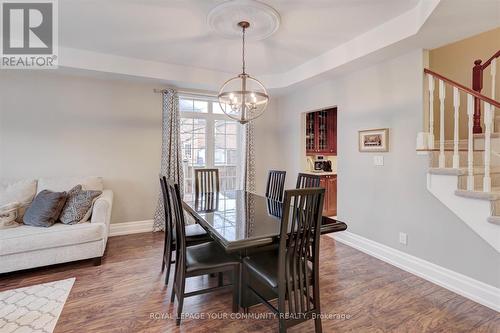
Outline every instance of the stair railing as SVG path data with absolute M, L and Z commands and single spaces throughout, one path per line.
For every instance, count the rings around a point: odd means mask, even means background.
M 460 94 L 465 93 L 467 97 L 468 134 L 467 175 L 467 190 L 474 190 L 474 149 L 474 123 L 475 99 L 484 104 L 484 119 L 485 129 L 484 140 L 485 144 L 484 155 L 484 169 L 483 192 L 491 192 L 490 164 L 491 136 L 493 126 L 494 112 L 494 108 L 500 108 L 500 102 L 479 93 L 439 74 L 428 69 L 423 69 L 428 81 L 429 103 L 429 126 L 428 145 L 429 149 L 433 150 L 435 145 L 434 132 L 434 93 L 436 79 L 438 83 L 439 109 L 440 118 L 439 135 L 439 168 L 445 168 L 445 97 L 445 91 L 446 85 L 450 85 L 453 89 L 454 129 L 453 133 L 454 137 L 453 142 L 453 168 L 458 169 L 460 166 L 459 143 Z
M 483 74 L 486 69 L 491 65 L 490 71 L 492 92 L 491 93 L 491 98 L 495 101 L 496 81 L 496 64 L 497 60 L 500 56 L 500 50 L 487 60 L 487 61 L 482 64 L 482 60 L 480 59 L 474 61 L 474 66 L 472 70 L 472 89 L 477 92 L 481 93 L 483 86 Z M 474 133 L 482 133 L 481 122 L 481 102 L 479 98 L 474 98 L 474 124 L 473 129 Z

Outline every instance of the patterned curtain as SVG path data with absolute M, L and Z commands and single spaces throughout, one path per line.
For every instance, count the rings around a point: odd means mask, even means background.
M 174 89 L 170 89 L 163 92 L 162 128 L 162 150 L 160 174 L 168 179 L 173 181 L 179 184 L 181 191 L 183 191 L 183 173 L 180 140 L 180 127 L 179 98 L 177 93 Z M 165 216 L 164 212 L 162 194 L 160 189 L 157 207 L 155 213 L 153 230 L 156 231 L 164 230 Z
M 243 158 L 242 164 L 244 167 L 242 174 L 241 184 L 242 184 L 241 188 L 246 191 L 255 192 L 255 154 L 254 131 L 254 123 L 250 122 L 244 125 L 243 147 L 244 153 L 242 154 Z

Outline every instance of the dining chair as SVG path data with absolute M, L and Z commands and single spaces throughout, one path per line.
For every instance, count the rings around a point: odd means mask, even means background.
M 243 292 L 253 294 L 273 311 L 279 319 L 279 332 L 285 332 L 290 327 L 310 319 L 315 319 L 315 332 L 322 332 L 319 287 L 319 259 L 320 229 L 322 218 L 323 199 L 325 190 L 321 188 L 309 188 L 307 189 L 295 189 L 285 191 L 278 249 L 269 251 L 252 254 L 243 259 L 242 268 L 242 276 Z M 278 299 L 277 308 L 268 301 L 269 297 Z M 260 288 L 251 283 L 258 280 Z M 249 312 L 247 307 L 244 312 Z M 268 297 L 264 297 L 264 292 Z
M 202 195 L 195 198 L 195 208 L 197 212 L 213 212 L 218 210 L 219 206 L 219 193 L 208 193 L 203 195 Z
M 201 194 L 214 193 L 218 193 L 220 189 L 219 178 L 219 170 L 215 168 L 216 169 L 212 169 L 205 168 L 201 169 L 195 169 L 195 195 L 198 196 Z
M 269 173 L 266 188 L 265 196 L 270 199 L 278 201 L 282 201 L 283 197 L 284 187 L 285 183 L 286 171 L 270 170 Z
M 171 303 L 177 296 L 178 303 L 176 324 L 180 325 L 183 306 L 184 298 L 198 295 L 222 289 L 232 288 L 233 294 L 233 299 L 232 312 L 238 312 L 239 306 L 239 276 L 240 260 L 236 256 L 228 254 L 222 247 L 215 242 L 209 242 L 193 246 L 187 247 L 185 230 L 184 225 L 184 215 L 182 209 L 182 203 L 178 184 L 172 182 L 168 182 L 167 187 L 168 195 L 170 202 L 170 206 L 176 225 L 176 261 L 173 288 L 172 286 Z M 230 272 L 232 276 L 232 283 L 227 285 L 220 283 L 218 286 L 190 292 L 185 292 L 186 279 L 191 277 L 219 273 L 219 277 L 223 272 Z
M 297 179 L 296 189 L 308 188 L 315 187 L 320 187 L 320 176 L 318 175 L 314 175 L 303 173 L 299 173 Z
M 176 263 L 172 259 L 172 253 L 175 249 L 176 237 L 172 214 L 170 206 L 170 201 L 168 197 L 167 184 L 166 177 L 159 175 L 162 194 L 162 196 L 165 218 L 164 247 L 162 261 L 162 266 L 161 270 L 162 272 L 167 268 L 165 279 L 165 285 L 168 285 L 171 264 Z M 211 241 L 211 237 L 199 224 L 185 225 L 186 242 L 187 246 L 195 245 Z

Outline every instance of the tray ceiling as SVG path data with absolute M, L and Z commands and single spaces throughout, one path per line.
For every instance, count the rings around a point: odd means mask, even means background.
M 224 38 L 210 30 L 207 24 L 207 16 L 211 9 L 224 1 L 220 0 L 106 0 L 65 0 L 59 2 L 60 30 L 60 42 L 61 46 L 108 54 L 179 65 L 190 66 L 224 72 L 238 72 L 240 68 L 240 44 L 238 40 Z M 265 40 L 248 42 L 248 71 L 254 75 L 283 73 L 306 62 L 415 7 L 419 0 L 267 0 L 263 1 L 277 10 L 281 17 L 281 25 L 278 31 Z

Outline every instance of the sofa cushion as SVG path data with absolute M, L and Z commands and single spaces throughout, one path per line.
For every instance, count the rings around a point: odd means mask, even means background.
M 88 190 L 103 191 L 103 181 L 101 177 L 88 176 L 90 177 L 70 177 L 48 178 L 39 178 L 38 183 L 37 194 L 44 190 L 56 191 L 57 192 L 68 191 L 78 185 L 82 185 L 83 190 Z
M 23 225 L 16 228 L 2 230 L 0 233 L 0 255 L 5 255 L 45 249 L 54 248 L 91 242 L 101 240 L 105 238 L 105 225 L 87 222 L 74 225 L 68 225 L 57 223 L 48 228 L 41 228 Z
M 45 190 L 37 194 L 37 195 L 27 210 L 23 218 L 24 224 L 32 226 L 45 227 L 50 227 L 56 222 L 60 215 L 61 211 L 64 206 L 67 196 L 67 192 L 54 192 L 47 190 Z
M 37 189 L 37 180 L 5 181 L 0 181 L 0 206 L 2 206 L 15 202 L 19 203 L 18 211 L 18 215 L 19 221 L 22 221 L 22 218 L 26 209 L 32 201 L 36 193 Z
M 77 185 L 68 192 L 68 196 L 66 202 L 59 218 L 60 222 L 67 224 L 75 224 L 80 222 L 84 222 L 90 215 L 93 202 L 98 196 L 102 194 L 102 191 L 82 190 L 82 185 Z

